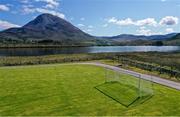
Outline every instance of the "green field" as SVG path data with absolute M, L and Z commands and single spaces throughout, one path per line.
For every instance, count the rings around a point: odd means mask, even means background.
M 0 116 L 9 115 L 39 115 L 43 116 L 58 115 L 164 115 L 168 116 L 172 115 L 176 116 L 180 116 L 180 91 L 156 84 L 154 86 L 154 96 L 150 99 L 142 104 L 139 104 L 135 106 L 126 107 L 115 101 L 107 96 L 103 94 L 94 87 L 96 87 L 105 82 L 104 68 L 88 65 L 62 64 L 60 65 L 46 65 L 32 66 L 10 67 L 4 67 L 0 68 Z M 100 88 L 105 88 L 109 89 L 109 86 L 104 86 Z M 119 96 L 122 92 L 119 92 Z M 126 77 L 129 78 L 128 74 Z M 112 85 L 110 86 L 117 87 Z

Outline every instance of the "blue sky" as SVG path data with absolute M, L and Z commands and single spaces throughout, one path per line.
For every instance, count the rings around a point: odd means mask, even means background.
M 159 34 L 165 34 L 175 32 L 180 32 L 180 0 L 0 0 L 0 31 L 11 27 L 15 27 L 22 26 L 33 19 L 37 16 L 42 13 L 50 13 L 58 16 L 67 20 L 77 27 L 90 34 L 98 36 L 110 36 L 122 34 L 150 35 Z

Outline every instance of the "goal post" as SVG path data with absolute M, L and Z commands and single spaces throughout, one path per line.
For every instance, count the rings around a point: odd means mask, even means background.
M 127 71 L 126 73 L 120 71 L 109 69 L 111 68 L 105 68 L 105 82 L 101 85 L 97 86 L 96 88 L 104 94 L 116 101 L 122 104 L 127 107 L 135 103 L 141 103 L 145 101 L 151 97 L 154 93 L 153 89 L 153 85 L 152 78 L 148 80 L 141 78 L 141 74 L 133 73 Z
M 112 82 L 119 82 L 119 78 L 120 76 L 119 77 L 120 74 L 115 73 L 117 72 L 112 72 L 112 70 L 107 68 L 105 68 L 105 83 Z
M 144 79 L 140 77 L 139 81 L 140 81 L 139 85 L 140 85 L 139 91 L 140 93 L 140 97 L 143 97 L 149 95 L 154 95 L 154 91 L 153 88 L 154 86 L 152 77 L 151 77 L 147 80 L 148 79 Z

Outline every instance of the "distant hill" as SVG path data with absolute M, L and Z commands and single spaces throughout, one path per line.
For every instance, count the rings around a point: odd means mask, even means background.
M 156 35 L 148 36 L 146 37 L 150 40 L 165 40 L 171 38 L 177 34 L 178 33 L 169 33 L 171 34 L 161 35 Z
M 134 35 L 124 34 L 116 36 L 106 37 L 102 37 L 104 38 L 119 41 L 117 40 L 122 41 L 127 41 L 142 40 L 165 40 L 171 38 L 177 34 L 178 33 L 170 33 L 172 34 L 162 35 L 153 35 L 149 36 L 139 35 Z
M 176 45 L 180 46 L 180 33 L 179 33 L 174 36 L 164 41 L 165 44 L 168 45 Z
M 20 44 L 29 44 L 33 45 L 37 44 L 40 45 L 40 44 L 44 45 L 49 44 L 53 45 L 72 46 L 96 46 L 101 45 L 99 46 L 106 45 L 156 45 L 156 41 L 158 44 L 160 43 L 164 44 L 169 45 L 171 44 L 176 45 L 177 39 L 179 43 L 179 38 L 177 34 L 175 33 L 164 35 L 154 35 L 150 36 L 138 35 L 132 35 L 124 34 L 116 36 L 108 37 L 96 37 L 88 34 L 84 32 L 67 21 L 63 19 L 53 15 L 49 14 L 41 14 L 33 20 L 28 23 L 25 25 L 19 28 L 11 28 L 0 32 L 0 45 L 13 44 L 15 45 Z M 163 42 L 158 42 L 161 41 Z
M 170 39 L 168 40 L 179 40 L 180 38 L 180 33 L 177 34 Z
M 128 41 L 139 40 L 145 40 L 146 38 L 146 36 L 139 36 L 127 34 L 123 34 L 121 35 L 114 36 L 108 37 L 101 37 L 103 38 L 112 40 L 120 42 L 124 41 Z
M 156 46 L 163 45 L 180 45 L 180 43 L 176 43 L 178 42 L 174 40 L 173 42 L 171 39 L 175 39 L 177 34 L 178 33 L 170 33 L 172 34 L 160 35 L 152 35 L 148 36 L 142 35 L 134 35 L 124 34 L 116 36 L 106 37 L 102 37 L 104 40 L 104 38 L 109 40 L 113 41 L 113 44 L 118 45 L 135 45 L 133 46 L 140 45 L 158 45 Z

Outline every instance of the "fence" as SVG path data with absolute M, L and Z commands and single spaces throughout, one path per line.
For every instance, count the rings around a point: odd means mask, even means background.
M 179 80 L 180 76 L 180 72 L 176 70 L 174 70 L 170 68 L 168 68 L 164 66 L 160 66 L 148 63 L 141 62 L 137 61 L 122 57 L 118 57 L 118 60 L 116 57 L 116 61 L 117 60 L 123 64 L 128 64 L 126 65 L 134 66 L 138 68 L 150 71 L 155 71 L 160 73 L 158 74 L 166 74 L 170 76 L 170 77 L 174 77 L 178 79 L 179 81 L 180 79 Z

